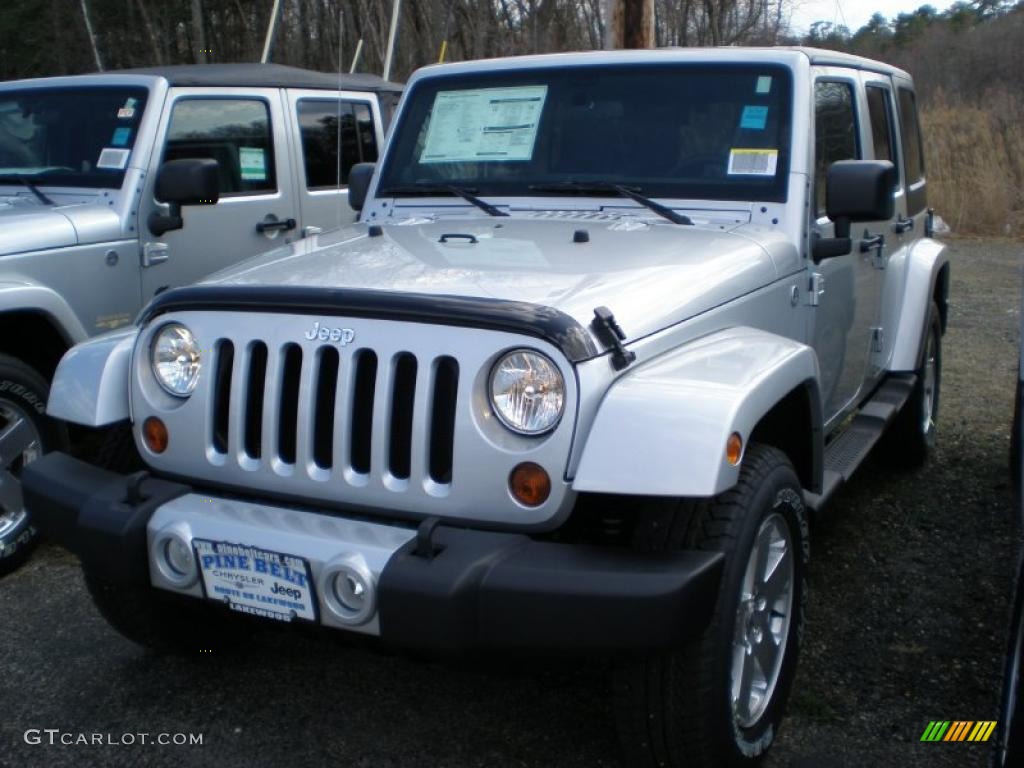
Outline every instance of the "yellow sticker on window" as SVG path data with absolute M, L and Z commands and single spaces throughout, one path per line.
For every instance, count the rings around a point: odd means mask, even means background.
M 777 168 L 779 150 L 775 149 L 733 148 L 730 153 L 727 171 L 728 175 L 741 175 L 774 176 Z

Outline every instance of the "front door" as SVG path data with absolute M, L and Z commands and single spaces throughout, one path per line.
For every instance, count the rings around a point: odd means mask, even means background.
M 813 337 L 821 371 L 822 393 L 827 427 L 831 427 L 853 408 L 866 393 L 878 370 L 871 364 L 875 349 L 882 342 L 878 326 L 882 265 L 888 247 L 880 224 L 872 222 L 853 224 L 851 228 L 852 250 L 848 255 L 828 259 L 812 267 L 819 290 L 813 321 Z M 821 237 L 833 237 L 835 227 L 826 216 L 825 183 L 827 169 L 834 161 L 864 158 L 865 132 L 858 118 L 861 111 L 857 75 L 846 70 L 823 70 L 815 83 L 815 131 L 814 228 Z
M 278 89 L 252 89 L 184 88 L 171 90 L 150 168 L 139 210 L 143 298 L 144 302 L 165 288 L 188 284 L 245 258 L 282 245 L 298 236 L 298 214 L 289 162 L 289 151 L 282 95 Z M 167 207 L 154 199 L 154 182 L 161 163 L 181 158 L 211 158 L 217 160 L 221 193 L 217 205 L 183 207 L 184 228 L 155 237 L 149 229 L 146 221 L 152 211 L 167 212 Z

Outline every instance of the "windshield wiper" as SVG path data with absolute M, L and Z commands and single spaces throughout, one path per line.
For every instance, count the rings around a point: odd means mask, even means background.
M 51 199 L 38 189 L 36 185 L 23 175 L 13 174 L 4 174 L 0 176 L 0 182 L 13 180 L 28 188 L 44 205 L 55 205 Z
M 682 225 L 693 225 L 693 221 L 688 217 L 641 194 L 641 188 L 602 182 L 584 182 L 566 181 L 556 183 L 531 185 L 529 189 L 533 191 L 576 194 L 580 195 L 613 193 L 631 199 L 674 223 Z
M 416 194 L 422 195 L 437 194 L 448 194 L 458 196 L 492 216 L 508 216 L 509 214 L 472 194 L 473 189 L 451 185 L 428 183 L 416 183 L 409 185 L 399 185 L 388 187 L 377 194 L 386 196 Z

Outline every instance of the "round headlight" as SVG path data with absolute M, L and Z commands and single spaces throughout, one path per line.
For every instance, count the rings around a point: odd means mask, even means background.
M 165 326 L 158 332 L 152 344 L 151 359 L 152 368 L 157 380 L 166 391 L 175 396 L 184 397 L 190 395 L 195 388 L 201 368 L 201 356 L 199 347 L 191 331 L 183 325 L 171 323 Z
M 538 435 L 549 431 L 555 427 L 562 415 L 565 399 L 564 379 L 556 365 L 546 356 L 538 352 L 527 350 L 517 350 L 504 355 L 493 368 L 490 378 L 490 396 L 493 409 L 501 422 L 512 431 L 526 435 Z

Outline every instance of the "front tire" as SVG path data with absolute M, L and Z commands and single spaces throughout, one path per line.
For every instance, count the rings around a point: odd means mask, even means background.
M 700 549 L 724 552 L 726 560 L 714 617 L 702 636 L 674 651 L 626 661 L 615 671 L 616 712 L 625 765 L 647 768 L 712 768 L 753 765 L 774 741 L 795 672 L 803 628 L 807 562 L 809 553 L 808 530 L 801 487 L 793 467 L 782 452 L 769 446 L 749 445 L 736 487 L 711 500 L 652 501 L 641 511 L 635 545 L 646 550 Z
M 67 448 L 67 435 L 64 426 L 45 415 L 49 388 L 44 378 L 33 369 L 15 358 L 0 354 L 0 576 L 9 573 L 25 562 L 37 542 L 37 531 L 32 525 L 22 500 L 20 476 L 22 467 L 49 451 Z

